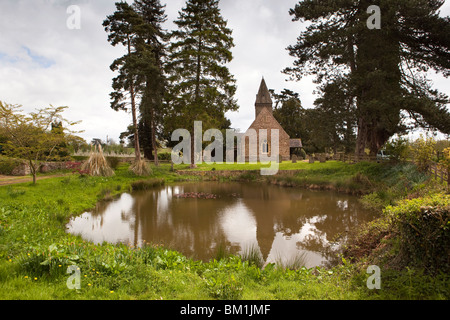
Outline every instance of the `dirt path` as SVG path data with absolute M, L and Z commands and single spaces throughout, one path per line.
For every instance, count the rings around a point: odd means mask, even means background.
M 32 182 L 33 180 L 32 176 L 8 176 L 0 175 L 0 186 L 16 184 L 21 183 Z M 64 174 L 60 174 L 62 175 L 55 175 L 41 176 L 37 176 L 37 180 L 47 179 L 49 178 L 62 177 L 66 175 Z

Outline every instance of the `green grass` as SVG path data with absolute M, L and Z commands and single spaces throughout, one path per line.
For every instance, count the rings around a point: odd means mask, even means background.
M 64 227 L 69 218 L 92 208 L 101 200 L 105 201 L 134 188 L 146 188 L 163 180 L 167 183 L 176 181 L 205 179 L 201 177 L 180 176 L 170 170 L 170 165 L 164 164 L 159 167 L 152 167 L 153 175 L 149 178 L 138 177 L 129 172 L 127 165 L 120 164 L 113 177 L 82 177 L 70 174 L 38 181 L 36 185 L 28 183 L 0 187 L 0 299 L 339 299 L 449 299 L 448 279 L 443 276 L 430 277 L 414 269 L 403 271 L 383 271 L 382 290 L 369 290 L 366 286 L 367 273 L 360 264 L 346 262 L 331 269 L 305 269 L 295 260 L 291 266 L 268 265 L 262 268 L 252 253 L 243 258 L 219 252 L 217 258 L 208 262 L 195 261 L 187 258 L 178 252 L 154 245 L 136 248 L 125 245 L 100 244 L 96 245 L 66 233 Z M 387 185 L 396 190 L 400 188 L 397 182 L 403 177 L 411 190 L 419 192 L 422 181 L 406 168 L 387 167 L 379 164 L 363 163 L 352 165 L 335 162 L 322 163 L 282 163 L 280 168 L 305 170 L 301 174 L 290 178 L 293 185 L 314 181 L 326 184 L 355 184 L 372 188 Z M 66 271 L 70 265 L 79 266 L 81 274 L 81 290 L 69 290 L 65 284 L 69 276 Z M 241 165 L 224 165 L 227 169 L 240 170 Z M 213 166 L 202 165 L 196 170 L 211 170 Z M 174 169 L 186 169 L 182 164 Z M 216 170 L 222 170 L 221 166 L 215 166 Z

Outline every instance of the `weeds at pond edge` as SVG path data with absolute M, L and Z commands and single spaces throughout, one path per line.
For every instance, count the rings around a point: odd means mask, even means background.
M 148 190 L 152 188 L 157 186 L 161 186 L 165 184 L 165 180 L 163 179 L 151 178 L 153 179 L 142 180 L 136 181 L 131 183 L 131 188 L 133 191 L 144 190 Z
M 410 266 L 398 272 L 391 269 L 382 269 L 382 290 L 371 291 L 366 288 L 367 273 L 357 265 L 348 262 L 329 270 L 319 268 L 312 270 L 301 268 L 297 270 L 278 268 L 273 263 L 259 269 L 254 254 L 248 254 L 256 262 L 250 263 L 243 258 L 232 256 L 205 263 L 186 258 L 179 253 L 159 247 L 133 248 L 123 245 L 85 243 L 80 238 L 64 233 L 60 219 L 78 213 L 95 205 L 98 195 L 109 190 L 112 194 L 129 190 L 133 188 L 145 190 L 164 181 L 186 180 L 191 178 L 174 175 L 159 168 L 154 168 L 154 178 L 142 181 L 120 166 L 112 178 L 93 177 L 50 179 L 40 182 L 35 186 L 20 185 L 13 189 L 27 191 L 23 194 L 8 194 L 6 188 L 0 188 L 0 283 L 0 296 L 4 298 L 27 299 L 112 299 L 116 298 L 137 299 L 187 299 L 381 299 L 385 298 L 432 299 L 450 299 L 448 275 L 440 274 L 432 277 Z M 323 186 L 340 182 L 342 187 L 364 166 L 360 165 L 338 165 L 330 164 L 330 168 L 318 170 L 302 181 L 300 177 L 286 177 L 284 181 L 300 186 L 314 181 Z M 378 242 L 374 240 L 371 247 L 358 263 L 382 262 L 398 253 L 399 246 L 395 247 L 396 239 L 383 237 Z M 409 191 L 424 182 L 420 176 L 398 167 L 386 172 L 386 183 L 399 190 L 406 185 Z M 74 263 L 80 267 L 82 274 L 82 289 L 77 292 L 68 290 L 65 285 L 68 276 L 65 272 L 66 267 Z M 373 182 L 376 176 L 383 178 L 383 171 L 375 165 L 369 165 L 361 172 Z M 388 228 L 390 221 L 386 220 L 384 225 L 372 225 L 366 234 Z M 414 214 L 408 222 L 415 223 L 417 212 L 412 210 L 399 215 L 398 220 L 406 214 Z M 356 178 L 355 184 L 364 183 L 364 177 Z M 368 260 L 374 258 L 377 253 L 380 260 Z M 410 237 L 417 236 L 410 230 Z M 55 200 L 55 189 L 59 194 Z M 338 173 L 346 170 L 346 175 Z M 59 214 L 60 218 L 49 213 Z

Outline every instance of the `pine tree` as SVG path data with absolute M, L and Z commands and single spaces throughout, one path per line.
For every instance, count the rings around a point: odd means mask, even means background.
M 445 107 L 449 98 L 432 89 L 424 76 L 424 72 L 431 68 L 448 76 L 450 72 L 450 42 L 448 36 L 450 30 L 449 17 L 439 17 L 438 12 L 444 0 L 399 0 L 395 1 L 381 0 L 361 0 L 357 1 L 341 0 L 332 0 L 324 1 L 306 0 L 297 4 L 290 12 L 295 21 L 306 20 L 311 22 L 306 31 L 302 32 L 296 44 L 288 47 L 290 54 L 296 58 L 293 67 L 287 68 L 283 71 L 297 79 L 308 74 L 316 75 L 319 83 L 331 83 L 338 77 L 345 78 L 349 86 L 349 92 L 355 100 L 358 131 L 356 154 L 360 156 L 366 146 L 375 154 L 394 133 L 399 133 L 412 128 L 407 126 L 407 120 L 413 119 L 417 125 L 435 128 L 445 133 L 450 133 L 450 114 Z M 381 29 L 369 29 L 366 24 L 370 14 L 366 11 L 371 4 L 379 6 L 381 14 Z
M 171 110 L 174 116 L 170 120 L 169 127 L 176 128 L 190 128 L 191 136 L 191 166 L 195 168 L 194 140 L 193 131 L 194 121 L 202 121 L 203 129 L 214 128 L 222 129 L 223 125 L 228 123 L 225 118 L 225 112 L 238 110 L 237 103 L 233 97 L 236 91 L 235 80 L 225 64 L 232 60 L 231 48 L 233 47 L 232 31 L 227 27 L 227 23 L 221 16 L 218 0 L 188 0 L 185 7 L 179 14 L 179 18 L 174 22 L 179 28 L 171 33 L 172 42 L 169 50 L 170 54 L 167 65 L 167 69 L 169 73 Z
M 138 66 L 140 60 L 142 63 L 142 56 L 138 56 L 139 52 L 137 47 L 143 43 L 138 40 L 136 33 L 138 26 L 142 26 L 143 22 L 134 9 L 127 2 L 117 2 L 114 14 L 108 16 L 103 23 L 106 32 L 108 32 L 108 41 L 114 46 L 121 44 L 126 48 L 126 54 L 113 62 L 110 67 L 112 71 L 118 71 L 119 74 L 113 80 L 112 86 L 114 90 L 111 94 L 111 107 L 115 110 L 127 110 L 127 106 L 131 103 L 131 110 L 133 125 L 136 163 L 141 160 L 138 129 L 136 103 L 137 95 L 137 91 L 140 84 L 141 77 L 138 76 L 139 72 Z
M 151 51 L 152 59 L 154 62 L 153 67 L 147 70 L 145 77 L 145 87 L 140 105 L 140 118 L 139 125 L 142 135 L 140 136 L 145 156 L 150 159 L 154 159 L 155 165 L 158 165 L 158 156 L 157 152 L 158 146 L 156 137 L 159 128 L 162 124 L 164 115 L 163 102 L 166 86 L 166 79 L 163 71 L 164 61 L 166 57 L 166 50 L 167 34 L 161 25 L 166 21 L 165 6 L 161 5 L 160 0 L 135 0 L 133 6 L 138 14 L 141 16 L 145 24 L 149 26 L 141 36 L 144 40 L 146 45 Z
M 335 154 L 339 148 L 343 148 L 346 154 L 354 150 L 355 140 L 354 130 L 356 126 L 355 107 L 354 100 L 349 91 L 349 86 L 345 78 L 336 78 L 333 82 L 329 82 L 319 88 L 320 97 L 314 103 L 316 107 L 319 125 L 315 125 L 311 130 L 316 132 L 315 138 L 322 136 L 323 140 L 321 144 L 325 147 L 331 147 Z M 317 134 L 318 128 L 322 133 Z

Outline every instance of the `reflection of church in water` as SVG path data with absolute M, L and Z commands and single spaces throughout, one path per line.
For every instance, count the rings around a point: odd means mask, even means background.
M 136 246 L 144 239 L 149 243 L 155 242 L 164 244 L 181 252 L 189 257 L 205 260 L 213 259 L 219 247 L 224 246 L 236 255 L 250 248 L 258 249 L 264 262 L 274 262 L 297 253 L 304 253 L 309 266 L 319 265 L 324 259 L 322 250 L 329 238 L 338 232 L 344 232 L 348 225 L 357 221 L 356 210 L 345 199 L 341 201 L 341 196 L 325 201 L 315 196 L 313 192 L 282 188 L 266 185 L 260 185 L 256 188 L 252 185 L 233 183 L 207 183 L 203 186 L 196 183 L 177 186 L 166 186 L 157 193 L 147 192 L 134 198 L 132 211 L 136 215 L 130 218 L 133 222 L 134 235 L 132 241 Z M 174 194 L 197 192 L 199 191 L 221 195 L 216 199 L 175 199 Z M 342 214 L 327 215 L 327 213 L 341 210 Z
M 305 254 L 305 262 L 307 267 L 318 265 L 327 258 L 324 248 L 330 239 L 339 233 L 343 233 L 354 225 L 371 218 L 370 214 L 361 210 L 357 200 L 346 195 L 285 188 L 262 184 L 200 182 L 168 186 L 153 190 L 122 195 L 118 200 L 106 203 L 99 203 L 96 211 L 76 218 L 71 224 L 69 232 L 82 235 L 85 239 L 99 243 L 104 242 L 124 242 L 139 246 L 144 243 L 162 244 L 195 259 L 208 260 L 215 257 L 220 247 L 224 248 L 235 254 L 243 253 L 250 248 L 258 250 L 264 262 L 275 262 L 301 254 Z M 216 199 L 176 198 L 177 194 L 194 194 L 198 192 L 217 195 Z

